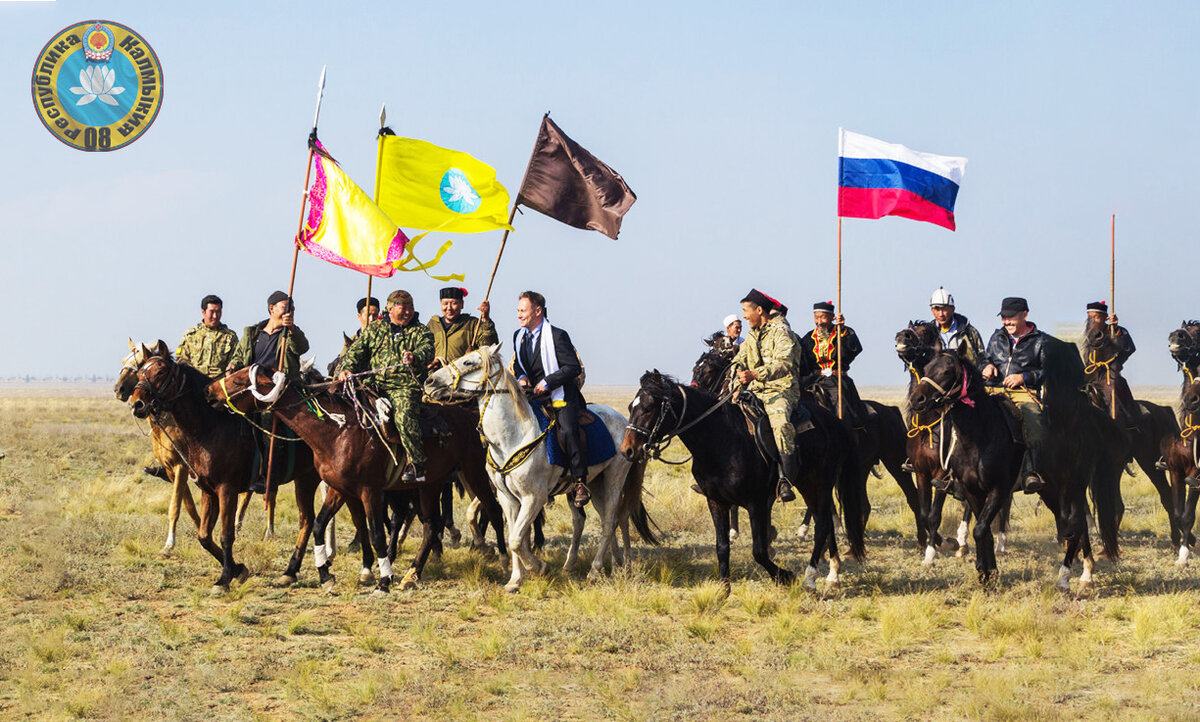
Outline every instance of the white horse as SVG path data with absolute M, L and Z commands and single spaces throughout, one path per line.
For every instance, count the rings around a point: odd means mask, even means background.
M 505 590 L 516 592 L 527 572 L 544 573 L 546 566 L 530 549 L 530 530 L 534 521 L 560 483 L 561 469 L 550 464 L 542 444 L 546 441 L 528 400 L 500 359 L 498 344 L 469 353 L 428 376 L 424 393 L 439 402 L 476 397 L 480 408 L 480 428 L 489 456 L 488 469 L 505 516 L 513 572 Z M 646 541 L 656 544 L 641 498 L 644 464 L 633 464 L 618 453 L 607 461 L 588 467 L 588 487 L 602 526 L 597 552 L 588 576 L 592 580 L 602 574 L 604 561 L 610 553 L 619 565 L 622 556 L 614 543 L 614 530 L 629 518 Z M 603 423 L 619 449 L 627 421 L 619 412 L 607 406 L 589 404 L 587 409 Z M 576 563 L 584 516 L 575 509 L 574 532 L 564 567 L 569 572 Z M 624 540 L 628 550 L 628 533 Z

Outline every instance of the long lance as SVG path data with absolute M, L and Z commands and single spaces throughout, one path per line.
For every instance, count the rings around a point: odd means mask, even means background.
M 379 136 L 378 142 L 377 161 L 374 185 L 374 201 L 377 206 L 379 202 L 381 170 L 382 166 L 382 136 Z M 367 273 L 368 279 L 365 308 L 369 309 L 372 287 L 373 276 Z M 386 122 L 386 105 L 382 103 L 379 120 L 380 124 L 380 130 L 384 129 Z
M 539 134 L 534 143 L 517 195 L 513 202 L 508 222 L 509 227 L 513 224 L 529 169 L 537 150 L 541 126 L 539 126 Z M 504 233 L 485 293 L 484 302 L 488 302 L 496 274 L 510 231 L 506 229 Z M 475 346 L 477 341 L 481 324 L 477 323 L 470 346 Z M 544 114 L 543 120 L 549 116 L 549 112 Z
M 1111 215 L 1110 236 L 1110 301 L 1109 312 L 1111 316 L 1115 316 L 1115 213 Z M 1116 420 L 1116 389 L 1114 385 L 1110 390 L 1110 413 L 1112 418 Z M 1114 341 L 1117 335 L 1117 327 L 1115 323 L 1110 325 L 1110 330 Z
M 842 376 L 843 366 L 841 357 L 842 353 L 841 328 L 835 324 L 834 331 L 836 340 L 837 356 L 837 365 L 838 403 L 837 410 L 839 419 L 843 418 L 843 383 Z M 837 316 L 842 315 L 842 217 L 838 216 L 837 266 Z
M 287 294 L 288 311 L 294 313 L 292 300 L 299 250 L 299 236 L 303 229 L 314 151 L 320 111 L 326 77 L 326 66 L 323 66 L 319 81 L 313 125 L 306 164 L 306 170 L 297 231 L 294 241 L 293 256 Z M 273 513 L 271 488 L 274 446 L 278 423 L 278 416 L 273 414 L 271 435 L 268 444 L 268 457 L 264 493 L 264 507 Z M 279 358 L 277 367 L 281 370 L 285 367 L 288 327 L 284 326 L 281 333 L 279 344 Z

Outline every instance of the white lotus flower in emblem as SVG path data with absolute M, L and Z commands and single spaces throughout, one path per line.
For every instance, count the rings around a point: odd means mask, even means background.
M 479 199 L 478 195 L 463 175 L 453 174 L 448 179 L 449 185 L 443 188 L 443 191 L 449 195 L 446 201 L 448 203 L 461 203 L 468 206 L 473 206 L 477 204 Z
M 125 92 L 125 87 L 115 86 L 115 71 L 109 66 L 89 65 L 80 71 L 79 78 L 80 86 L 69 88 L 72 93 L 82 96 L 77 102 L 77 106 L 87 105 L 96 100 L 111 106 L 116 106 L 117 102 L 112 96 Z

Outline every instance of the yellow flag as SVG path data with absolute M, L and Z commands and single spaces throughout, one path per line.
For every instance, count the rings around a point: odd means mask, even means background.
M 379 137 L 379 178 L 377 193 L 379 207 L 399 226 L 452 233 L 474 233 L 498 229 L 513 230 L 508 222 L 509 193 L 497 180 L 495 169 L 466 153 L 440 147 L 424 141 L 385 134 Z

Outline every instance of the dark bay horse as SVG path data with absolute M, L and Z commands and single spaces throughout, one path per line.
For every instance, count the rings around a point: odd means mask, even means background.
M 924 566 L 932 567 L 936 556 L 936 549 L 944 544 L 940 531 L 944 504 L 951 475 L 942 462 L 942 456 L 948 452 L 950 439 L 943 433 L 942 423 L 922 423 L 921 414 L 910 411 L 906 448 L 929 537 L 925 549 Z M 912 391 L 927 365 L 939 351 L 945 350 L 944 344 L 935 324 L 928 321 L 912 321 L 895 336 L 895 348 L 908 373 L 908 394 Z M 993 530 L 996 536 L 995 550 L 998 554 L 1004 550 L 1011 505 L 1011 494 L 996 516 Z M 962 514 L 956 542 L 958 546 L 955 556 L 962 557 L 966 552 L 966 537 L 973 512 L 965 498 L 962 502 Z M 939 488 L 934 486 L 935 479 L 940 481 Z
M 774 466 L 761 454 L 740 409 L 699 388 L 684 385 L 654 370 L 642 376 L 639 389 L 629 408 L 630 416 L 620 451 L 631 460 L 642 458 L 676 435 L 693 455 L 692 472 L 707 498 L 715 529 L 720 581 L 729 586 L 729 510 L 736 505 L 746 509 L 750 519 L 754 558 L 777 583 L 792 583 L 795 575 L 773 563 L 768 550 L 772 506 L 776 497 Z M 854 442 L 848 428 L 823 408 L 809 404 L 814 428 L 797 434 L 796 444 L 801 460 L 801 474 L 792 482 L 815 514 L 814 548 L 804 574 L 804 586 L 814 590 L 817 566 L 828 548 L 830 560 L 829 585 L 837 584 L 840 562 L 833 528 L 834 507 L 833 492 L 837 489 L 852 557 L 860 561 L 865 555 L 864 531 L 870 507 L 859 476 Z
M 222 564 L 222 571 L 213 591 L 224 591 L 234 579 L 244 580 L 248 575 L 245 566 L 233 560 L 237 495 L 248 492 L 251 482 L 257 477 L 260 457 L 257 445 L 246 422 L 213 409 L 206 401 L 205 390 L 212 380 L 190 366 L 174 362 L 164 343 L 160 341 L 137 370 L 137 382 L 130 396 L 132 411 L 139 418 L 153 418 L 171 440 L 172 445 L 194 475 L 201 493 L 199 543 Z M 271 476 L 280 484 L 293 480 L 300 521 L 297 543 L 283 578 L 294 580 L 312 529 L 314 517 L 313 499 L 320 481 L 309 447 L 292 439 L 284 452 L 275 454 Z M 213 530 L 220 521 L 220 546 L 213 542 Z
M 1097 523 L 1106 556 L 1114 561 L 1119 555 L 1118 528 L 1122 511 L 1118 486 L 1128 444 L 1119 427 L 1091 403 L 1084 390 L 1083 366 L 1075 346 L 1049 336 L 1044 359 L 1043 418 L 1048 438 L 1040 455 L 1039 469 L 1045 485 L 1039 496 L 1055 517 L 1058 537 L 1065 547 L 1056 585 L 1061 591 L 1069 591 L 1070 568 L 1077 556 L 1083 555 L 1082 590 L 1091 587 L 1094 562 L 1087 525 L 1087 490 L 1091 489 Z M 977 518 L 974 534 L 977 545 L 976 565 L 982 582 L 990 582 L 996 569 L 989 526 L 1004 495 L 1010 494 L 1018 479 L 1023 445 L 1012 440 L 1001 399 L 985 395 L 982 375 L 956 353 L 943 351 L 927 364 L 924 373 L 909 395 L 910 409 L 923 414 L 939 409 L 946 411 L 958 438 L 948 464 L 958 477 Z M 996 449 L 991 454 L 980 454 L 977 449 Z
M 1186 320 L 1181 322 L 1180 328 L 1170 333 L 1168 338 L 1169 350 L 1172 357 L 1177 363 L 1185 378 L 1185 385 L 1200 375 L 1200 321 L 1192 320 Z
M 364 567 L 370 568 L 368 555 L 372 554 L 379 564 L 378 592 L 388 592 L 393 578 L 388 551 L 388 528 L 384 500 L 384 490 L 416 490 L 419 494 L 420 516 L 425 528 L 421 546 L 402 582 L 404 588 L 414 588 L 429 554 L 440 539 L 442 523 L 439 502 L 441 491 L 459 469 L 468 487 L 483 503 L 485 511 L 496 524 L 502 514 L 485 470 L 484 452 L 476 429 L 477 419 L 467 411 L 452 406 L 438 407 L 438 413 L 450 429 L 444 447 L 439 439 L 425 439 L 427 481 L 423 484 L 403 484 L 398 481 L 405 460 L 401 451 L 396 458 L 374 431 L 359 424 L 356 404 L 350 399 L 327 391 L 287 384 L 277 392 L 275 380 L 254 366 L 236 372 L 208 387 L 208 399 L 214 406 L 231 408 L 243 414 L 256 410 L 271 410 L 311 448 L 317 468 L 326 484 L 338 492 L 339 498 L 327 501 L 316 521 L 318 539 L 323 538 L 325 525 L 344 500 L 361 538 L 368 538 L 371 544 L 363 544 Z M 313 551 L 323 585 L 330 587 L 333 580 L 325 550 L 319 544 Z M 502 538 L 498 544 L 501 554 L 507 554 Z
M 1115 421 L 1128 437 L 1129 456 L 1124 461 L 1135 461 L 1152 483 L 1169 518 L 1172 543 L 1186 561 L 1187 549 L 1195 542 L 1190 526 L 1185 530 L 1182 526 L 1184 516 L 1183 489 L 1173 490 L 1167 474 L 1157 466 L 1163 447 L 1179 435 L 1180 429 L 1173 410 L 1169 407 L 1134 399 L 1119 369 L 1113 367 L 1120 351 L 1109 327 L 1102 321 L 1090 320 L 1085 330 L 1082 349 L 1088 392 L 1094 404 L 1111 418 L 1115 410 Z

